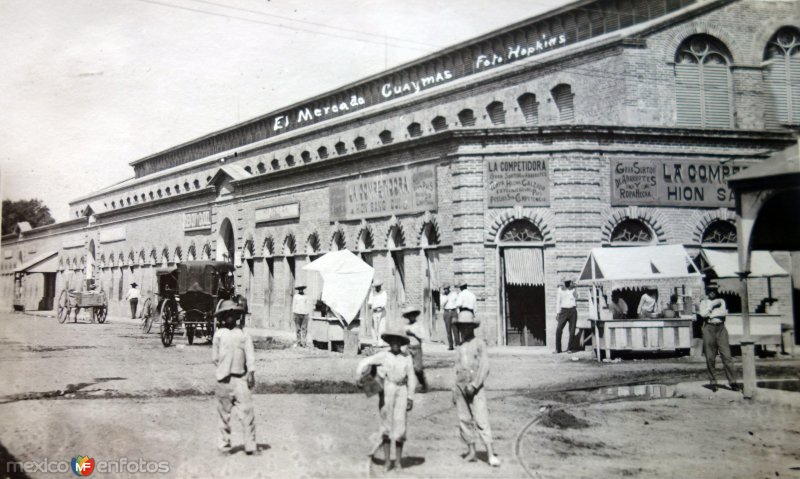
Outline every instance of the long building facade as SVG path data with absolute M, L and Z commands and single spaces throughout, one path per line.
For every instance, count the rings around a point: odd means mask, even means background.
M 145 297 L 155 292 L 155 268 L 193 259 L 225 259 L 237 265 L 237 289 L 248 298 L 253 326 L 291 329 L 291 297 L 296 284 L 308 284 L 312 295 L 319 295 L 319 285 L 302 267 L 329 250 L 349 249 L 371 264 L 390 295 L 390 315 L 406 303 L 419 305 L 432 338 L 444 338 L 439 301 L 444 285 L 466 282 L 477 295 L 482 334 L 492 345 L 554 345 L 556 286 L 565 279 L 576 279 L 591 248 L 651 244 L 683 244 L 693 256 L 703 248 L 736 248 L 733 200 L 725 179 L 795 142 L 790 127 L 800 121 L 800 1 L 597 0 L 574 3 L 339 89 L 133 162 L 134 178 L 70 202 L 71 220 L 40 228 L 22 227 L 2 238 L 2 299 L 33 309 L 52 309 L 55 296 L 64 288 L 81 288 L 82 280 L 91 276 L 110 297 L 110 314 L 126 314 L 124 295 L 131 280 L 140 284 Z M 751 305 L 768 295 L 779 299 L 787 323 L 792 323 L 792 285 L 790 277 L 751 285 Z M 772 253 L 786 271 L 793 271 L 789 252 Z M 587 302 L 583 294 L 578 304 L 582 318 L 587 317 Z

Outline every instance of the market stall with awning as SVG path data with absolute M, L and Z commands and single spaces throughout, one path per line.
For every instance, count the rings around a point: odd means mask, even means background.
M 582 269 L 577 284 L 591 287 L 590 302 L 590 316 L 594 329 L 597 358 L 601 359 L 601 342 L 609 359 L 613 350 L 640 351 L 657 351 L 687 349 L 691 347 L 691 327 L 694 316 L 692 309 L 691 292 L 702 288 L 702 275 L 682 245 L 658 245 L 656 246 L 601 248 L 592 249 Z M 660 287 L 681 288 L 682 294 L 678 295 L 678 304 L 664 308 L 662 313 L 634 319 L 614 319 L 607 305 L 605 295 L 616 289 L 625 288 L 640 289 Z
M 14 271 L 14 310 L 52 310 L 55 292 L 55 277 L 58 270 L 58 251 L 48 251 L 31 258 L 17 266 Z
M 769 251 L 752 251 L 751 256 L 751 271 L 748 277 L 751 285 L 758 280 L 766 282 L 766 295 L 750 314 L 751 337 L 756 345 L 777 348 L 781 348 L 785 332 L 793 330 L 792 324 L 782 324 L 782 318 L 772 290 L 772 278 L 789 276 L 788 272 L 777 263 Z M 699 255 L 698 264 L 708 280 L 714 280 L 722 294 L 735 294 L 738 299 L 741 292 L 741 281 L 739 277 L 739 258 L 736 250 L 728 251 L 702 249 Z M 743 323 L 741 307 L 737 304 L 735 309 L 728 305 L 729 314 L 726 321 L 730 344 L 735 345 L 739 344 L 743 335 Z

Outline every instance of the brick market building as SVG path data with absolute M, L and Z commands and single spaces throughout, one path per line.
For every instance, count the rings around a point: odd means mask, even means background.
M 560 281 L 576 278 L 591 247 L 639 244 L 682 244 L 695 256 L 701 247 L 735 248 L 733 201 L 724 178 L 790 145 L 795 138 L 785 126 L 800 124 L 800 3 L 793 1 L 598 0 L 577 2 L 288 107 L 132 162 L 134 178 L 70 202 L 70 220 L 34 229 L 23 225 L 2 239 L 2 294 L 9 305 L 16 293 L 28 309 L 48 309 L 62 288 L 76 288 L 91 275 L 111 298 L 110 314 L 124 315 L 126 286 L 135 279 L 147 296 L 153 292 L 155 267 L 195 259 L 226 259 L 237 264 L 237 289 L 248 298 L 254 326 L 291 329 L 290 303 L 294 285 L 308 280 L 302 266 L 328 251 L 348 248 L 372 264 L 389 293 L 393 313 L 403 302 L 421 305 L 431 335 L 441 341 L 443 325 L 435 306 L 443 285 L 466 281 L 478 297 L 483 334 L 491 344 L 553 345 L 555 326 L 555 292 Z M 784 322 L 791 322 L 791 280 L 783 278 L 769 285 L 783 306 Z M 751 303 L 759 304 L 767 286 L 751 285 Z M 789 252 L 773 255 L 787 271 L 793 270 Z M 30 273 L 15 287 L 15 270 Z M 582 299 L 578 305 L 584 318 L 588 304 Z

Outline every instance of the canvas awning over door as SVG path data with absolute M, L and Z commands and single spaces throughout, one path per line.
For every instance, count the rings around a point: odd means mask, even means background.
M 15 269 L 15 272 L 20 273 L 24 272 L 29 274 L 36 273 L 56 273 L 58 269 L 57 259 L 58 255 L 58 251 L 52 251 L 37 256 L 25 262 Z
M 738 251 L 723 251 L 702 249 L 701 254 L 704 260 L 714 272 L 718 278 L 738 278 L 739 264 L 738 255 Z M 765 277 L 788 276 L 788 272 L 779 266 L 768 251 L 753 251 L 751 254 L 751 272 L 749 277 Z
M 503 249 L 505 272 L 505 282 L 509 285 L 536 286 L 540 286 L 544 285 L 544 270 L 542 248 L 531 248 L 521 247 L 519 248 L 507 248 Z

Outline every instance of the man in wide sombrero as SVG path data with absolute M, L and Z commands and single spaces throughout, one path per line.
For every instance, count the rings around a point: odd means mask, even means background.
M 385 459 L 385 470 L 391 469 L 391 445 L 394 441 L 396 448 L 396 465 L 398 469 L 402 468 L 401 460 L 404 443 L 406 439 L 407 412 L 412 409 L 414 392 L 417 385 L 417 381 L 410 355 L 402 351 L 402 346 L 408 345 L 409 339 L 405 332 L 405 328 L 400 324 L 389 324 L 380 338 L 389 344 L 389 350 L 384 350 L 362 360 L 359 364 L 357 370 L 357 374 L 360 378 L 374 366 L 376 370 L 377 379 L 382 382 L 383 392 L 380 404 L 380 430 Z

